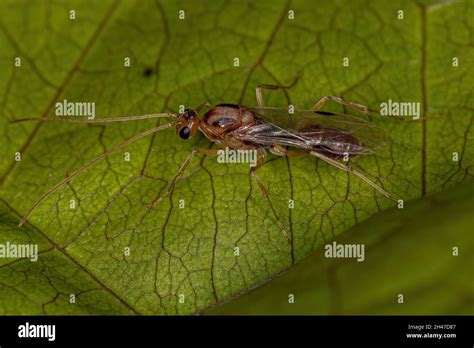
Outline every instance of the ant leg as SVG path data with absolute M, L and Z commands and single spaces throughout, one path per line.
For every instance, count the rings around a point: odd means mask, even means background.
M 282 87 L 275 85 L 269 85 L 261 84 L 263 85 L 258 85 L 256 88 L 256 96 L 257 106 L 262 108 L 265 107 L 262 94 L 262 89 L 275 90 L 277 90 L 286 87 Z
M 265 150 L 262 149 L 263 155 L 261 151 L 261 155 L 256 166 L 251 168 L 250 173 L 252 177 L 256 182 L 264 197 L 267 201 L 273 213 L 278 225 L 284 236 L 289 245 L 291 246 L 291 240 L 285 228 L 271 201 L 269 197 L 269 193 L 263 183 L 260 179 L 256 173 L 257 169 L 261 167 L 264 162 Z
M 311 151 L 308 153 L 328 163 L 329 164 L 334 166 L 345 171 L 353 174 L 357 176 L 382 194 L 386 197 L 398 203 L 398 197 L 395 196 L 389 193 L 368 178 L 360 172 L 353 168 L 320 153 L 315 151 Z
M 295 157 L 301 157 L 307 155 L 307 153 L 302 151 L 292 151 L 285 148 L 279 145 L 270 145 L 269 150 L 272 154 L 279 156 Z
M 347 172 L 353 173 L 388 198 L 395 201 L 398 201 L 398 197 L 396 197 L 383 189 L 360 172 L 355 169 L 351 167 L 341 163 L 329 157 L 314 151 L 310 151 L 309 154 L 321 159 L 330 164 L 334 166 Z M 299 151 L 291 151 L 284 148 L 278 145 L 270 145 L 270 152 L 276 155 L 281 156 L 296 157 L 300 157 L 304 156 L 308 154 L 307 152 Z
M 376 112 L 378 112 L 377 111 L 370 109 L 366 106 L 348 101 L 336 96 L 326 96 L 322 98 L 312 107 L 311 111 L 315 112 L 319 111 L 322 106 L 330 100 L 335 101 L 341 104 L 349 107 L 357 111 L 361 112 L 365 114 L 369 114 L 369 111 Z
M 218 155 L 218 149 L 194 149 L 181 165 L 178 171 L 171 181 L 168 184 L 167 190 L 164 193 L 159 195 L 148 207 L 148 209 L 153 209 L 157 205 L 173 191 L 177 181 L 179 180 L 192 160 L 194 156 L 197 152 L 202 153 L 209 155 L 216 156 Z
M 256 88 L 256 96 L 257 106 L 262 108 L 265 107 L 262 94 L 262 89 L 274 90 L 283 89 L 288 89 L 292 87 L 296 84 L 298 80 L 301 76 L 301 72 L 300 70 L 295 78 L 295 79 L 291 84 L 287 86 L 283 86 L 267 84 L 258 85 Z
M 200 112 L 203 108 L 207 108 L 213 105 L 208 102 L 204 102 L 200 104 L 196 107 L 195 111 L 199 114 Z
M 33 211 L 39 204 L 53 193 L 63 186 L 69 182 L 74 178 L 101 160 L 116 152 L 127 145 L 140 139 L 157 132 L 175 125 L 175 122 L 171 122 L 164 125 L 152 128 L 148 130 L 135 135 L 127 139 L 121 143 L 110 149 L 98 157 L 81 167 L 65 178 L 45 193 L 41 195 L 39 199 L 35 201 L 31 207 L 23 217 L 20 221 L 19 226 L 21 227 L 26 221 Z

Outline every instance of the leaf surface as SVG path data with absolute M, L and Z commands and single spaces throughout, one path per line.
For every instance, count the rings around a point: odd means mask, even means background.
M 152 211 L 144 209 L 162 192 L 193 148 L 212 146 L 202 135 L 183 142 L 171 128 L 132 144 L 94 166 L 42 203 L 29 219 L 30 224 L 20 230 L 11 227 L 44 192 L 74 170 L 130 136 L 154 126 L 154 121 L 100 125 L 83 125 L 46 122 L 9 123 L 17 118 L 54 116 L 57 101 L 95 102 L 97 118 L 179 110 L 179 106 L 195 107 L 204 101 L 255 105 L 255 87 L 260 84 L 290 85 L 298 74 L 302 76 L 291 89 L 263 93 L 267 106 L 310 108 L 324 95 L 338 95 L 376 110 L 383 101 L 421 102 L 421 115 L 440 118 L 398 122 L 384 118 L 376 122 L 394 141 L 384 152 L 356 160 L 367 176 L 406 201 L 456 185 L 472 177 L 473 57 L 472 33 L 473 3 L 466 1 L 389 1 L 341 1 L 320 3 L 304 1 L 90 1 L 56 2 L 2 1 L 0 14 L 1 128 L 0 194 L 5 214 L 0 241 L 38 240 L 43 251 L 37 264 L 25 260 L 0 268 L 0 304 L 5 313 L 24 314 L 90 313 L 193 314 L 249 288 L 288 268 L 361 221 L 394 205 L 357 178 L 312 158 L 273 158 L 257 172 L 269 191 L 271 201 L 294 241 L 289 249 L 267 202 L 250 176 L 247 164 L 219 164 L 214 157 L 197 155 L 171 195 Z M 70 293 L 89 290 L 90 302 L 71 304 L 67 300 Z M 21 285 L 33 294 L 29 300 L 6 279 L 29 279 Z M 40 288 L 53 278 L 63 279 L 63 284 Z M 327 110 L 347 111 L 332 103 Z M 21 67 L 14 67 L 15 57 L 21 57 Z M 397 19 L 398 10 L 404 10 L 404 20 Z M 289 10 L 294 10 L 295 19 L 288 19 Z M 349 67 L 343 67 L 343 58 L 349 58 Z M 289 199 L 295 202 L 294 209 L 288 209 Z M 125 59 L 130 57 L 131 67 L 124 66 Z M 21 161 L 15 161 L 15 152 L 21 153 Z M 71 8 L 77 19 L 69 19 Z M 130 161 L 125 161 L 125 152 L 130 153 Z M 451 64 L 456 56 L 460 66 Z M 186 19 L 178 19 L 182 9 Z
M 342 314 L 359 315 L 468 315 L 474 314 L 473 295 L 474 290 L 473 273 L 474 257 L 472 251 L 474 240 L 471 230 L 474 220 L 471 213 L 474 207 L 474 185 L 469 181 L 451 190 L 445 191 L 414 201 L 404 210 L 393 208 L 378 214 L 355 226 L 336 238 L 336 245 L 364 245 L 363 259 L 359 253 L 352 258 L 327 258 L 328 248 L 322 247 L 310 256 L 280 276 L 253 291 L 206 312 L 215 315 L 338 315 Z M 291 294 L 293 303 L 288 300 Z

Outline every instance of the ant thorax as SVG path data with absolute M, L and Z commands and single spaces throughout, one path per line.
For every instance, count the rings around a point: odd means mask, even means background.
M 222 145 L 228 146 L 232 148 L 255 148 L 255 146 L 250 146 L 237 137 L 232 136 L 233 132 L 244 127 L 251 126 L 258 122 L 253 113 L 244 107 L 233 104 L 219 104 L 208 111 L 204 116 L 201 122 L 201 130 L 207 138 Z

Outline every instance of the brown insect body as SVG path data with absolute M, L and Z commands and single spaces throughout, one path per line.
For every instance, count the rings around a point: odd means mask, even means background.
M 364 148 L 362 143 L 349 132 L 332 127 L 324 127 L 314 124 L 310 124 L 301 129 L 283 129 L 258 117 L 253 111 L 243 106 L 231 104 L 220 104 L 211 108 L 204 116 L 200 123 L 200 129 L 208 139 L 222 146 L 227 146 L 234 149 L 256 149 L 262 147 L 267 148 L 274 145 L 291 146 L 307 151 L 317 151 L 334 158 L 342 157 L 345 153 L 352 158 L 363 152 Z
M 259 144 L 246 141 L 239 136 L 242 132 L 242 130 L 250 128 L 262 123 L 251 111 L 242 106 L 231 104 L 219 104 L 210 109 L 204 116 L 200 124 L 200 129 L 208 139 L 222 146 L 227 146 L 234 149 L 255 149 L 263 146 Z

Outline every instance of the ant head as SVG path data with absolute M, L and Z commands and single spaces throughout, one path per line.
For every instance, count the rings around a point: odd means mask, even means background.
M 183 139 L 187 139 L 195 135 L 199 128 L 199 120 L 197 112 L 195 110 L 187 109 L 182 113 L 177 116 L 178 120 L 176 126 L 177 130 L 177 134 Z

